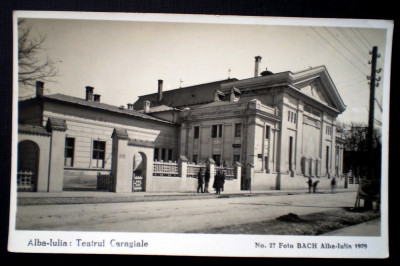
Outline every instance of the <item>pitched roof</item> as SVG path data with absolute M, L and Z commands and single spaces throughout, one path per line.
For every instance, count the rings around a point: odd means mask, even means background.
M 66 121 L 61 119 L 55 118 L 49 118 L 47 122 L 47 128 L 51 131 L 65 131 L 67 130 L 67 126 Z
M 27 124 L 19 124 L 18 127 L 18 131 L 21 133 L 26 133 L 30 134 L 37 135 L 51 136 L 52 134 L 46 130 L 46 128 L 39 126 Z
M 113 132 L 111 137 L 113 138 L 116 137 L 118 139 L 129 140 L 129 136 L 126 129 L 115 128 Z
M 106 111 L 132 116 L 138 118 L 149 120 L 158 121 L 158 122 L 167 123 L 171 124 L 171 122 L 164 120 L 142 113 L 135 110 L 131 110 L 95 101 L 87 101 L 83 99 L 62 94 L 53 94 L 51 95 L 47 95 L 42 98 L 45 100 L 63 102 L 96 109 Z
M 143 105 L 145 101 L 150 101 L 153 106 L 158 105 L 166 105 L 172 107 L 177 107 L 182 108 L 191 105 L 202 104 L 212 102 L 214 99 L 214 92 L 219 89 L 221 84 L 234 81 L 237 81 L 237 79 L 228 79 L 202 84 L 186 87 L 176 89 L 163 92 L 162 97 L 162 101 L 159 103 L 157 102 L 158 98 L 158 93 L 149 94 L 141 96 L 139 98 L 134 104 L 134 110 L 143 109 Z

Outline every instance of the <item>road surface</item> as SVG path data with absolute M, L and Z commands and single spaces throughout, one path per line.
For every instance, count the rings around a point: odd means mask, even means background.
M 209 228 L 220 227 L 274 219 L 279 216 L 290 213 L 294 213 L 298 215 L 331 210 L 344 207 L 353 207 L 356 195 L 355 191 L 334 194 L 326 193 L 291 195 L 281 195 L 277 196 L 265 195 L 203 199 L 183 200 L 116 203 L 48 205 L 18 206 L 17 210 L 16 225 L 17 229 L 70 231 L 102 231 L 125 232 L 154 232 L 181 233 L 195 231 L 200 232 Z

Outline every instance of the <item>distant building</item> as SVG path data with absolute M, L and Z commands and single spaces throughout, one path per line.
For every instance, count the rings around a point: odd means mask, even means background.
M 101 176 L 111 176 L 110 190 L 119 192 L 142 191 L 195 191 L 195 178 L 199 167 L 210 167 L 232 173 L 226 184 L 228 190 L 306 189 L 306 177 L 317 177 L 321 186 L 329 186 L 331 176 L 342 176 L 343 154 L 343 140 L 336 130 L 336 119 L 346 108 L 326 68 L 322 66 L 295 73 L 289 72 L 273 73 L 267 70 L 258 75 L 258 61 L 256 56 L 255 76 L 245 80 L 230 79 L 167 91 L 163 91 L 163 80 L 158 80 L 158 92 L 142 96 L 134 103 L 119 107 L 101 103 L 99 95 L 93 95 L 94 88 L 86 87 L 85 100 L 61 94 L 43 95 L 43 83 L 37 82 L 37 97 L 19 103 L 18 175 L 19 189 L 39 191 L 86 190 L 98 189 Z

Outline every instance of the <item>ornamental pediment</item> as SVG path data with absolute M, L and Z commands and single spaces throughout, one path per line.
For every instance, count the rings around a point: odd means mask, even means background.
M 292 84 L 305 95 L 325 105 L 333 108 L 338 110 L 339 112 L 343 112 L 346 108 L 346 106 L 342 100 L 337 89 L 324 66 L 314 68 L 304 71 L 292 74 Z
M 329 106 L 330 105 L 332 106 L 333 104 L 328 101 L 327 97 L 323 91 L 319 82 L 315 82 L 302 88 L 301 89 L 302 92 L 312 98 Z

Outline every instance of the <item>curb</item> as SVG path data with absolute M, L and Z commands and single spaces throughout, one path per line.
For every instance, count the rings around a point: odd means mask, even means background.
M 253 192 L 249 191 L 233 192 L 232 193 L 228 192 L 218 195 L 211 193 L 207 194 L 190 192 L 170 193 L 147 193 L 131 195 L 133 194 L 121 194 L 109 192 L 93 192 L 89 193 L 81 192 L 63 192 L 54 194 L 44 193 L 37 194 L 33 193 L 22 193 L 17 195 L 17 206 L 45 205 L 70 204 L 86 204 L 109 203 L 139 202 L 152 201 L 179 200 L 208 199 L 218 199 L 238 197 L 270 196 L 293 195 L 300 195 L 309 194 L 308 192 L 296 190 L 298 191 L 261 191 Z M 356 190 L 342 189 L 344 190 L 336 190 L 335 193 L 347 193 L 356 192 Z M 330 190 L 322 190 L 314 194 L 331 194 Z

